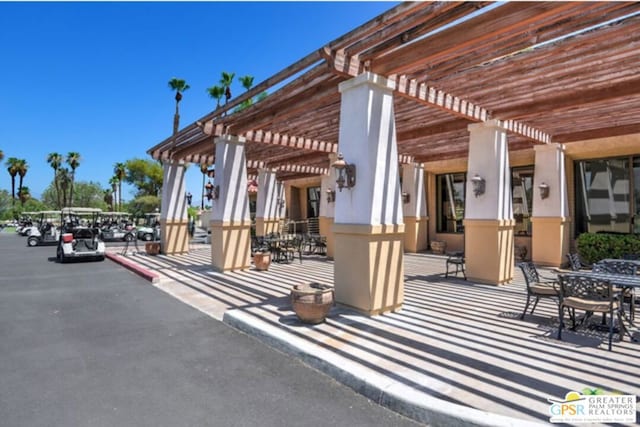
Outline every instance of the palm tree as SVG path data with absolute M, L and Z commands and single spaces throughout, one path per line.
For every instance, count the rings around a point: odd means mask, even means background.
M 247 76 L 240 77 L 239 79 L 242 85 L 245 90 L 250 90 L 253 85 L 254 77 L 249 75 L 245 75 Z M 238 110 L 242 110 L 252 105 L 253 103 L 253 98 L 248 98 L 240 104 Z
M 59 183 L 57 179 L 58 170 L 63 162 L 63 156 L 57 152 L 53 152 L 48 154 L 47 159 L 47 163 L 51 166 L 54 171 L 54 183 L 56 191 L 56 196 L 57 208 L 62 208 L 60 194 Z
M 201 209 L 204 210 L 204 202 L 205 184 L 205 180 L 209 166 L 205 163 L 201 163 L 200 165 L 200 169 L 203 175 L 202 182 L 201 203 Z
M 26 174 L 28 170 L 28 165 L 25 159 L 19 159 L 16 166 L 19 177 L 18 196 L 19 194 L 19 197 L 22 192 L 23 184 L 23 179 Z
M 2 150 L 0 150 L 0 163 L 4 158 L 4 154 Z
M 67 204 L 67 191 L 71 183 L 72 179 L 71 174 L 67 168 L 62 167 L 58 169 L 56 179 L 59 183 L 62 190 L 63 201 L 63 207 L 71 206 Z
M 224 88 L 220 86 L 215 85 L 207 89 L 207 91 L 212 99 L 215 99 L 217 103 L 216 108 L 216 109 L 220 107 L 220 103 L 222 98 L 224 95 Z
M 71 169 L 70 183 L 69 200 L 69 206 L 73 206 L 73 197 L 75 177 L 75 171 L 78 166 L 79 168 L 81 156 L 78 152 L 69 152 L 67 155 L 66 161 Z
M 105 189 L 103 192 L 103 199 L 105 203 L 109 206 L 110 206 L 110 210 L 115 211 L 114 204 L 113 206 L 114 200 L 113 191 L 109 189 Z
M 221 76 L 220 85 L 223 87 L 225 95 L 225 105 L 229 101 L 232 96 L 230 88 L 231 85 L 235 76 L 235 73 L 228 73 L 223 71 Z
M 114 207 L 111 209 L 116 210 L 115 205 L 117 205 L 117 193 L 118 185 L 120 181 L 117 176 L 112 176 L 109 181 L 109 183 L 111 186 L 112 190 L 112 194 L 116 195 L 116 197 L 114 197 L 114 201 L 113 203 Z
M 31 198 L 30 189 L 26 186 L 22 186 L 18 193 L 18 196 L 20 201 L 22 205 L 30 198 Z
M 12 206 L 16 205 L 15 204 L 15 199 L 16 195 L 15 190 L 15 178 L 18 173 L 17 165 L 20 159 L 13 157 L 9 157 L 6 162 L 7 170 L 11 177 L 12 195 Z
M 125 163 L 119 162 L 114 165 L 114 175 L 118 180 L 118 194 L 119 202 L 118 204 L 121 209 L 122 203 L 122 182 L 126 176 L 126 167 Z
M 175 99 L 176 101 L 176 108 L 174 118 L 173 132 L 174 136 L 178 131 L 179 125 L 179 103 L 182 98 L 182 93 L 190 88 L 184 79 L 180 79 L 173 77 L 168 83 L 170 89 L 176 91 Z

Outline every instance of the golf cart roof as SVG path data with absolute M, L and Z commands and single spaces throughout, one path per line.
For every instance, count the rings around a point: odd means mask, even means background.
M 131 216 L 131 214 L 127 212 L 119 212 L 106 211 L 102 212 L 103 217 L 104 216 Z
M 161 216 L 159 212 L 152 212 L 154 213 L 149 213 L 143 214 L 147 217 Z
M 102 211 L 101 209 L 97 208 L 74 207 L 64 207 L 66 208 L 62 208 L 62 214 L 70 214 L 68 213 L 82 214 L 101 213 Z
M 48 215 L 59 215 L 60 213 L 60 211 L 44 210 L 46 211 L 42 211 L 36 212 L 37 214 Z

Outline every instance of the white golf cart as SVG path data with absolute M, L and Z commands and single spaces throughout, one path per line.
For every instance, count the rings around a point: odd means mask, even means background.
M 101 261 L 105 259 L 105 244 L 100 238 L 100 231 L 97 225 L 101 211 L 100 209 L 92 208 L 77 208 L 63 208 L 61 212 L 62 216 L 62 232 L 59 241 L 56 254 L 59 262 L 63 263 L 75 259 L 90 259 Z
M 136 234 L 138 238 L 145 241 L 149 241 L 160 240 L 160 225 L 159 221 L 160 215 L 159 213 L 146 213 L 145 216 L 145 221 L 143 226 L 137 228 Z
M 33 214 L 33 216 L 38 225 L 32 227 L 32 229 L 27 240 L 27 245 L 31 247 L 50 244 L 57 244 L 60 237 L 60 211 L 41 211 Z
M 102 221 L 101 230 L 101 236 L 102 240 L 107 241 L 117 240 L 130 242 L 136 238 L 135 233 L 135 228 L 130 220 L 130 214 L 123 212 L 102 212 L 101 217 Z
M 23 236 L 29 236 L 33 229 L 32 227 L 34 227 L 32 215 L 33 215 L 37 212 L 32 212 L 24 211 L 22 213 L 15 231 L 19 234 Z

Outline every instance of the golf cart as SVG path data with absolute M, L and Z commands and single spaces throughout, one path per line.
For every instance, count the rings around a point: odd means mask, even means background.
M 101 239 L 105 241 L 117 240 L 129 242 L 135 240 L 135 228 L 129 219 L 130 215 L 129 213 L 119 212 L 103 212 L 101 216 L 102 220 L 101 229 Z
M 63 263 L 73 259 L 92 259 L 100 261 L 104 260 L 105 256 L 105 244 L 100 238 L 100 230 L 97 226 L 101 210 L 93 208 L 63 208 L 61 212 L 62 218 L 62 232 L 59 240 L 56 254 L 59 262 Z
M 27 236 L 31 233 L 33 225 L 32 215 L 36 212 L 30 212 L 24 211 L 26 212 L 22 212 L 21 217 L 18 221 L 18 225 L 15 231 L 19 234 L 23 236 Z
M 31 247 L 48 244 L 57 244 L 59 240 L 60 234 L 59 220 L 60 212 L 58 211 L 41 211 L 34 214 L 38 225 L 32 227 L 32 229 L 27 240 L 27 245 Z
M 160 240 L 160 225 L 159 221 L 160 215 L 159 213 L 146 213 L 145 216 L 145 221 L 143 226 L 137 228 L 137 232 L 136 234 L 138 238 L 145 241 L 149 241 Z

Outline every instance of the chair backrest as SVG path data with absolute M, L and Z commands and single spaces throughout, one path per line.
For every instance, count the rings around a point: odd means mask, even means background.
M 318 235 L 320 234 L 319 225 L 319 218 L 315 217 L 311 218 L 308 218 L 308 224 L 307 233 L 310 235 Z
M 582 265 L 578 254 L 576 253 L 569 253 L 565 256 L 567 256 L 569 262 L 569 266 L 572 271 L 578 271 L 581 269 Z
M 572 297 L 595 301 L 613 301 L 614 295 L 612 291 L 612 287 L 609 281 L 592 277 L 580 275 L 559 275 L 560 287 L 560 293 L 561 299 Z
M 528 287 L 532 284 L 539 282 L 539 275 L 535 266 L 532 262 L 522 262 L 517 264 L 521 268 L 527 287 Z
M 597 263 L 593 265 L 593 272 L 608 273 L 628 275 L 637 275 L 637 265 L 632 262 L 626 262 L 622 260 L 618 261 L 602 261 Z

